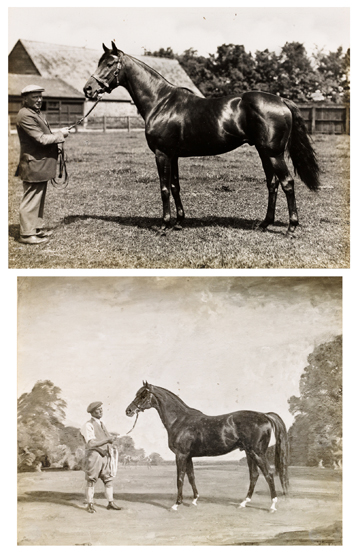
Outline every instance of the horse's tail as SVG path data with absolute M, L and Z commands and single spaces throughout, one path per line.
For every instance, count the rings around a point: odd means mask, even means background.
M 289 99 L 282 99 L 284 103 L 290 110 L 292 115 L 292 130 L 288 145 L 288 151 L 294 167 L 295 171 L 310 190 L 316 191 L 319 187 L 319 175 L 320 171 L 315 152 L 312 146 L 304 120 L 297 105 Z
M 286 427 L 280 416 L 272 412 L 266 413 L 266 414 L 274 428 L 276 440 L 275 453 L 275 469 L 279 476 L 284 494 L 287 493 L 289 483 L 288 474 L 288 437 Z

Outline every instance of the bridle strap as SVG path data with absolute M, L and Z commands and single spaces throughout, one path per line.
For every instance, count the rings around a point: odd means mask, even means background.
M 119 77 L 120 62 L 118 58 L 116 68 L 112 75 L 110 80 L 106 80 L 102 79 L 96 75 L 96 73 L 92 74 L 92 78 L 97 81 L 100 86 L 104 87 L 104 90 L 109 93 L 115 88 L 120 85 L 119 84 Z M 114 80 L 116 81 L 115 86 L 111 87 Z
M 138 412 L 144 412 L 145 409 L 141 408 L 134 400 L 132 403 L 136 408 Z M 153 396 L 153 393 L 152 392 L 148 390 L 150 395 L 149 400 L 150 403 Z

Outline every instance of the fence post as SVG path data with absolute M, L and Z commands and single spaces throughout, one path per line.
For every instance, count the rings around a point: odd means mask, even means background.
M 345 107 L 345 133 L 349 135 L 350 133 L 350 111 L 348 103 Z
M 105 133 L 107 129 L 107 122 L 106 115 L 104 115 L 103 118 L 103 132 Z
M 311 132 L 313 135 L 316 131 L 316 106 L 312 106 L 311 113 Z
M 131 117 L 127 116 L 127 131 L 130 132 L 130 118 Z

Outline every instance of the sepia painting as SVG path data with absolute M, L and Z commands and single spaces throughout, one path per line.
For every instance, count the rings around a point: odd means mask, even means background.
M 276 546 L 342 546 L 342 279 L 338 277 L 47 277 L 18 277 L 18 544 L 22 546 Z

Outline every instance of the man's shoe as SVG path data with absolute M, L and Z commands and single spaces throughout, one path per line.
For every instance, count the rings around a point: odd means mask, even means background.
M 94 507 L 93 503 L 89 503 L 87 507 L 87 512 L 91 513 L 95 513 L 96 511 Z
M 52 235 L 53 233 L 53 231 L 49 229 L 38 229 L 36 235 L 38 237 L 48 237 Z
M 113 502 L 109 502 L 107 508 L 107 510 L 121 510 L 121 507 L 119 507 Z
M 19 241 L 20 243 L 29 244 L 38 244 L 43 243 L 48 241 L 48 238 L 46 237 L 41 237 L 36 235 L 33 235 L 29 236 L 20 236 Z

